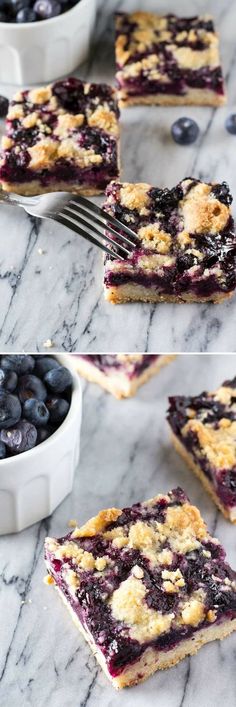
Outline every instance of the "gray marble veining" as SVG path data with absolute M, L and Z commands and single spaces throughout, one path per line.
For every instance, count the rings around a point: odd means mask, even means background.
M 68 519 L 75 518 L 81 523 L 103 508 L 111 506 L 123 507 L 180 485 L 185 488 L 190 498 L 200 509 L 212 533 L 216 535 L 226 548 L 229 561 L 236 568 L 235 527 L 225 520 L 205 493 L 199 481 L 193 476 L 172 448 L 165 416 L 168 395 L 177 393 L 194 394 L 204 389 L 215 389 L 225 378 L 234 377 L 236 370 L 235 356 L 189 356 L 178 358 L 140 390 L 136 398 L 125 401 L 117 401 L 94 385 L 84 384 L 83 415 L 80 464 L 76 472 L 73 492 L 50 518 L 15 536 L 1 537 L 0 542 L 0 605 L 1 627 L 0 654 L 0 707 L 121 707 L 150 707 L 154 704 L 163 707 L 229 707 L 235 704 L 236 684 L 235 660 L 236 652 L 236 634 L 221 642 L 215 642 L 202 648 L 196 656 L 186 659 L 168 671 L 160 672 L 140 686 L 117 692 L 110 686 L 53 588 L 43 585 L 45 570 L 43 558 L 43 545 L 45 534 L 60 536 L 65 533 Z
M 236 336 L 233 322 L 236 316 L 236 299 L 221 305 L 126 304 L 114 306 L 104 301 L 102 284 L 103 274 L 102 257 L 97 249 L 88 245 L 71 232 L 59 226 L 40 222 L 1 206 L 0 235 L 0 350 L 43 350 L 44 340 L 51 339 L 56 350 L 65 350 L 90 352 L 105 351 L 236 351 Z M 88 63 L 77 72 L 79 76 L 98 81 L 114 82 L 114 60 L 112 18 L 114 9 L 130 9 L 141 8 L 162 11 L 176 11 L 180 14 L 194 14 L 208 11 L 213 13 L 220 31 L 222 60 L 227 83 L 229 102 L 226 108 L 133 108 L 122 112 L 121 133 L 122 178 L 131 181 L 147 181 L 155 185 L 172 186 L 187 175 L 208 180 L 228 180 L 232 191 L 236 195 L 235 149 L 236 139 L 224 130 L 225 117 L 236 107 L 236 91 L 235 74 L 236 54 L 235 33 L 236 7 L 235 0 L 190 0 L 179 0 L 177 9 L 175 0 L 153 0 L 99 1 L 100 7 L 94 44 Z M 196 118 L 202 132 L 196 144 L 184 148 L 175 145 L 169 136 L 172 120 L 185 113 Z M 0 86 L 1 92 L 12 95 L 13 87 Z

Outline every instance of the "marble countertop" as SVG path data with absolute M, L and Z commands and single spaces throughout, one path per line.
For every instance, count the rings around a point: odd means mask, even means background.
M 100 252 L 63 227 L 34 220 L 20 211 L 16 213 L 1 205 L 0 236 L 1 249 L 0 262 L 0 350 L 43 350 L 44 341 L 51 339 L 56 350 L 93 352 L 104 351 L 236 351 L 236 333 L 232 322 L 236 316 L 236 296 L 232 301 L 219 305 L 128 304 L 114 306 L 104 300 L 102 283 L 103 275 L 102 258 Z M 236 195 L 235 149 L 236 139 L 224 130 L 225 117 L 236 108 L 236 93 L 235 72 L 236 54 L 235 35 L 236 5 L 234 0 L 190 0 L 178 0 L 178 14 L 195 14 L 208 11 L 213 13 L 220 31 L 222 59 L 229 100 L 227 107 L 218 109 L 204 108 L 171 108 L 139 107 L 122 111 L 121 131 L 122 179 L 133 181 L 147 181 L 155 185 L 171 187 L 187 175 L 208 180 L 228 180 L 232 191 Z M 80 77 L 100 81 L 114 82 L 114 56 L 112 26 L 114 9 L 148 9 L 162 11 L 176 11 L 176 0 L 142 0 L 122 0 L 99 0 L 100 7 L 94 44 L 88 62 L 77 73 Z M 170 127 L 174 119 L 184 114 L 197 118 L 201 131 L 197 144 L 187 147 L 176 146 L 170 137 Z M 13 87 L 0 86 L 0 93 L 13 94 Z
M 203 647 L 195 657 L 187 658 L 174 668 L 158 673 L 140 686 L 116 692 L 108 682 L 53 588 L 43 585 L 45 570 L 43 558 L 43 544 L 45 535 L 61 536 L 65 533 L 68 519 L 75 518 L 82 523 L 103 508 L 112 506 L 123 507 L 180 485 L 186 490 L 190 498 L 200 508 L 211 532 L 225 545 L 229 562 L 236 568 L 235 527 L 225 520 L 205 493 L 200 483 L 188 470 L 171 446 L 168 427 L 164 421 L 168 394 L 195 394 L 206 388 L 215 389 L 224 379 L 235 375 L 235 356 L 180 356 L 140 390 L 136 398 L 119 402 L 95 385 L 84 384 L 84 400 L 80 463 L 76 473 L 73 492 L 51 517 L 15 536 L 5 536 L 0 539 L 0 605 L 1 627 L 0 670 L 0 707 L 121 707 L 150 707 L 154 704 L 164 707 L 231 707 L 235 704 L 236 684 L 235 660 L 236 650 L 236 634 L 220 642 L 215 642 Z

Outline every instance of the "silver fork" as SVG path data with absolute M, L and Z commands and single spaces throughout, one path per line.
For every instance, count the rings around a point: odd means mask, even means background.
M 29 214 L 35 217 L 50 219 L 60 223 L 84 238 L 92 244 L 97 246 L 107 253 L 110 257 L 123 260 L 132 255 L 137 243 L 137 235 L 128 227 L 99 207 L 91 201 L 84 197 L 65 192 L 55 192 L 31 197 L 18 195 L 13 193 L 4 192 L 0 192 L 0 203 L 21 207 Z

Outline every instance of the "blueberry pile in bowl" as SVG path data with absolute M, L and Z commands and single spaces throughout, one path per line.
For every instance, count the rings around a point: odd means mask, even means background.
M 53 434 L 62 423 L 69 411 L 72 391 L 72 376 L 69 370 L 60 364 L 54 356 L 42 356 L 18 354 L 16 355 L 1 355 L 0 360 L 0 459 L 4 459 L 29 450 L 44 441 Z
M 0 0 L 0 22 L 15 23 L 26 23 L 50 19 L 59 15 L 69 10 L 81 0 Z

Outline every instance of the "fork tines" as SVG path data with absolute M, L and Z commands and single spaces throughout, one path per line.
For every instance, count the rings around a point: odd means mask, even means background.
M 137 243 L 137 236 L 130 228 L 122 223 L 92 202 L 81 196 L 73 196 L 69 202 L 56 216 L 56 220 L 66 226 L 73 227 L 74 231 L 95 245 L 103 249 L 110 257 L 123 260 L 132 255 Z

